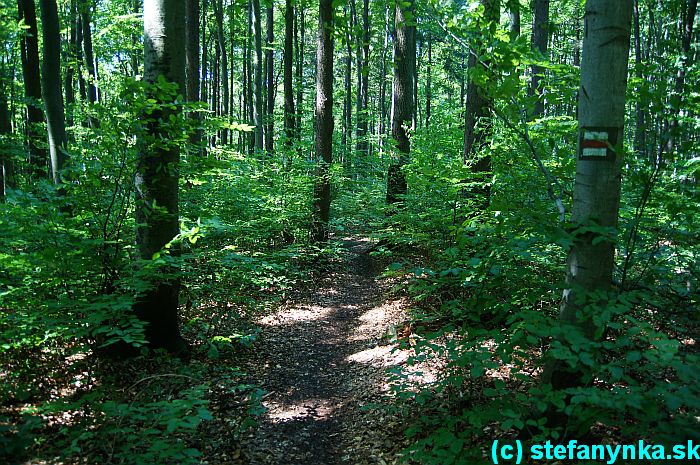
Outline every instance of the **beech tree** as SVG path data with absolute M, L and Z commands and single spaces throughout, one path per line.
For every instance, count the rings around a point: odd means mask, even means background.
M 332 0 L 319 0 L 319 22 L 317 56 L 316 93 L 315 115 L 316 119 L 315 138 L 316 162 L 316 168 L 313 203 L 312 240 L 316 242 L 324 242 L 328 240 L 329 234 L 328 225 L 330 214 L 331 193 L 330 176 L 330 165 L 332 161 L 333 146 L 332 148 L 334 123 L 333 114 L 333 64 L 334 42 L 333 38 L 335 17 Z
M 285 143 L 289 146 L 292 144 L 295 136 L 295 122 L 296 118 L 295 113 L 294 98 L 293 75 L 293 69 L 294 47 L 293 43 L 294 37 L 294 19 L 295 15 L 292 0 L 285 0 L 285 18 L 284 22 L 285 32 L 283 57 L 284 75 L 283 85 L 284 99 L 284 117 Z
M 396 2 L 395 17 L 394 66 L 394 75 L 392 97 L 391 133 L 396 145 L 396 152 L 388 169 L 387 188 L 386 199 L 387 203 L 392 204 L 400 201 L 407 191 L 406 177 L 402 167 L 407 163 L 410 150 L 410 141 L 406 130 L 413 120 L 413 86 L 416 62 L 416 31 L 414 11 L 414 0 L 404 2 Z
M 160 253 L 165 254 L 164 248 L 179 234 L 178 182 L 179 148 L 166 124 L 182 110 L 162 106 L 146 115 L 148 119 L 146 140 L 143 141 L 136 179 L 136 202 L 137 244 L 142 260 L 156 264 Z M 181 94 L 185 88 L 185 4 L 180 0 L 144 0 L 144 80 L 152 86 L 152 97 L 160 104 L 170 104 L 174 95 L 165 88 L 165 84 L 174 84 Z M 151 290 L 141 296 L 135 308 L 137 316 L 146 323 L 146 339 L 152 347 L 165 349 L 179 355 L 186 351 L 186 346 L 180 335 L 178 323 L 178 313 L 179 279 L 167 277 L 171 271 L 168 266 L 156 265 L 156 269 L 165 275 L 154 279 Z M 171 247 L 170 254 L 177 255 L 177 247 Z
M 596 318 L 614 298 L 612 287 L 615 253 L 614 232 L 617 226 L 619 213 L 625 112 L 625 100 L 633 0 L 608 1 L 604 0 L 588 0 L 586 4 L 578 114 L 579 136 L 572 217 L 574 241 L 568 255 L 566 270 L 567 288 L 564 292 L 560 310 L 561 340 L 580 345 L 579 334 L 592 341 L 601 338 L 600 326 L 595 322 Z M 592 381 L 585 365 L 573 366 L 553 357 L 546 367 L 543 379 L 558 390 L 587 384 Z

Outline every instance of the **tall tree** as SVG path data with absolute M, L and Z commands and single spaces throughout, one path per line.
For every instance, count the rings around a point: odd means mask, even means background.
M 38 32 L 34 0 L 18 0 L 19 20 L 24 22 L 26 29 L 20 40 L 22 69 L 26 104 L 26 134 L 30 167 L 32 176 L 36 178 L 46 178 L 48 174 L 48 154 L 40 142 L 42 131 L 40 125 L 44 123 L 44 113 L 42 107 L 42 101 L 40 73 L 40 64 L 38 46 Z
M 265 150 L 268 154 L 272 154 L 273 148 L 274 124 L 275 81 L 274 78 L 274 63 L 273 59 L 274 53 L 274 13 L 272 0 L 268 0 L 269 2 L 266 13 L 266 49 L 265 53 L 266 95 L 265 128 L 264 132 L 265 140 Z
M 263 100 L 262 96 L 263 90 L 262 49 L 262 41 L 260 0 L 252 0 L 252 21 L 254 40 L 254 51 L 253 66 L 254 80 L 253 103 L 253 122 L 255 126 L 254 132 L 255 150 L 260 153 L 263 149 Z
M 56 0 L 40 0 L 42 27 L 43 50 L 42 73 L 41 78 L 43 99 L 45 104 L 50 160 L 53 183 L 57 184 L 61 182 L 60 173 L 68 157 L 66 150 L 67 141 L 66 137 L 64 108 L 61 84 L 61 64 L 60 60 L 61 52 L 60 28 Z
M 186 96 L 188 102 L 198 102 L 200 99 L 200 78 L 199 74 L 200 62 L 199 47 L 200 49 L 200 30 L 199 26 L 200 16 L 200 4 L 199 0 L 186 0 Z M 197 129 L 190 135 L 190 141 L 193 145 L 198 146 L 201 140 L 201 131 Z M 199 120 L 199 112 L 194 112 L 191 116 L 197 123 Z
M 509 33 L 511 41 L 515 40 L 516 38 L 520 36 L 521 30 L 520 0 L 506 0 L 506 6 L 508 10 L 509 24 Z
M 292 0 L 285 0 L 285 33 L 283 57 L 284 75 L 283 83 L 284 101 L 284 118 L 285 142 L 287 146 L 291 146 L 294 140 L 295 134 L 295 116 L 293 78 L 293 48 L 294 32 L 293 28 L 294 24 L 294 9 Z
M 386 201 L 391 204 L 401 201 L 407 190 L 407 184 L 403 167 L 406 163 L 410 152 L 410 141 L 406 130 L 412 124 L 413 116 L 413 84 L 416 62 L 416 31 L 414 11 L 415 0 L 408 0 L 404 2 L 396 2 L 395 15 L 394 66 L 394 74 L 392 96 L 392 118 L 391 125 L 392 137 L 396 144 L 397 151 L 393 157 L 388 169 Z
M 585 8 L 585 21 L 579 97 L 579 141 L 572 218 L 576 236 L 568 256 L 566 268 L 567 288 L 563 294 L 559 320 L 561 328 L 559 340 L 580 346 L 582 338 L 593 341 L 599 337 L 599 328 L 595 322 L 596 316 L 603 312 L 611 297 L 615 250 L 615 245 L 610 238 L 610 231 L 617 227 L 620 198 L 624 130 L 625 100 L 633 0 L 587 0 Z M 582 364 L 571 367 L 568 362 L 551 356 L 543 375 L 543 381 L 551 383 L 555 390 L 584 385 L 592 381 L 590 374 Z
M 223 13 L 224 7 L 223 0 L 217 0 L 213 3 L 215 12 L 215 16 L 217 27 L 217 51 L 220 58 L 219 68 L 219 80 L 223 94 L 219 100 L 219 104 L 221 107 L 221 114 L 226 120 L 230 117 L 229 98 L 228 60 L 227 43 L 224 31 Z M 228 144 L 228 129 L 222 130 L 222 140 L 223 144 Z
M 175 135 L 167 128 L 171 116 L 176 116 L 181 109 L 167 105 L 173 101 L 172 96 L 164 101 L 163 92 L 156 87 L 160 76 L 170 83 L 177 84 L 181 93 L 185 88 L 185 56 L 183 52 L 185 44 L 185 4 L 180 0 L 144 0 L 144 80 L 154 86 L 152 98 L 164 105 L 146 115 L 148 119 L 146 140 L 142 143 L 136 179 L 136 207 L 137 245 L 142 259 L 146 261 L 155 260 L 157 256 L 179 233 L 178 182 L 179 148 L 172 140 Z M 179 354 L 186 352 L 186 346 L 180 335 L 178 324 L 178 306 L 179 280 L 171 276 L 173 270 L 159 265 L 159 270 L 163 275 L 153 279 L 151 290 L 140 298 L 135 308 L 137 316 L 146 323 L 146 337 L 151 346 Z M 173 246 L 171 253 L 177 252 Z
M 483 86 L 478 84 L 474 78 L 470 75 L 467 83 L 465 95 L 466 101 L 463 154 L 464 164 L 470 164 L 472 172 L 484 174 L 491 172 L 491 157 L 489 153 L 482 154 L 481 149 L 491 132 L 490 111 L 493 102 L 488 95 L 488 90 Z M 481 50 L 487 37 L 491 36 L 497 25 L 500 14 L 498 0 L 480 0 L 485 9 L 481 23 L 488 30 L 482 38 L 482 47 L 476 47 Z M 469 54 L 468 64 L 471 73 L 475 73 L 477 66 L 489 75 L 486 69 L 488 61 L 483 59 L 479 60 L 474 53 Z M 490 187 L 486 181 L 483 189 L 479 189 L 485 198 L 485 204 L 489 203 Z
M 366 163 L 366 157 L 369 151 L 369 146 L 367 138 L 368 120 L 368 91 L 370 39 L 369 4 L 369 0 L 363 0 L 362 15 L 362 33 L 358 51 L 358 93 L 357 97 L 358 101 L 357 106 L 357 150 L 362 159 L 363 164 Z
M 532 45 L 542 58 L 546 55 L 549 36 L 549 0 L 534 0 L 533 11 Z M 543 71 L 541 66 L 534 64 L 531 69 L 531 80 L 529 88 L 529 95 L 535 97 L 535 103 L 532 114 L 535 117 L 543 116 L 544 110 L 544 100 L 540 82 Z
M 315 135 L 316 157 L 317 161 L 314 190 L 312 227 L 311 236 L 314 242 L 324 242 L 328 240 L 329 234 L 328 226 L 330 214 L 331 193 L 330 176 L 330 165 L 332 161 L 332 149 L 334 122 L 333 115 L 333 62 L 334 42 L 333 38 L 335 17 L 332 0 L 319 0 L 319 22 L 317 56 L 316 95 L 315 113 L 316 121 Z

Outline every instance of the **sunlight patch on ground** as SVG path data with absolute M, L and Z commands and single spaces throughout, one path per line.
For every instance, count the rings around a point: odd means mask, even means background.
M 328 317 L 335 309 L 331 307 L 324 307 L 313 305 L 315 306 L 302 306 L 291 308 L 284 308 L 259 320 L 260 324 L 267 326 L 274 326 L 304 322 L 321 320 Z
M 388 301 L 379 306 L 371 308 L 359 317 L 361 324 L 350 338 L 350 340 L 364 340 L 373 337 L 380 337 L 388 332 L 391 326 L 396 324 L 406 317 L 403 309 L 405 304 L 404 299 L 397 299 L 399 300 Z
M 391 344 L 393 345 L 382 346 L 378 346 L 358 352 L 347 357 L 346 361 L 355 363 L 370 364 L 375 367 L 383 367 L 392 366 L 405 363 L 408 359 L 409 355 L 408 351 L 402 350 L 397 350 L 397 344 Z
M 324 399 L 305 399 L 293 404 L 280 402 L 270 401 L 263 402 L 263 405 L 268 409 L 266 416 L 274 423 L 312 419 L 316 421 L 327 420 L 335 410 L 335 406 L 331 405 L 329 401 Z

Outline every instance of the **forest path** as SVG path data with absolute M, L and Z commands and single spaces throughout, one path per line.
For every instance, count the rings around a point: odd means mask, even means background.
M 380 401 L 387 388 L 386 367 L 406 360 L 408 352 L 397 350 L 385 335 L 406 319 L 403 299 L 389 299 L 385 296 L 388 284 L 378 279 L 367 251 L 371 244 L 365 239 L 351 237 L 338 240 L 344 249 L 342 262 L 333 267 L 306 297 L 285 305 L 260 320 L 263 330 L 256 344 L 256 359 L 249 369 L 267 393 L 263 402 L 267 412 L 262 415 L 254 432 L 242 438 L 242 458 L 245 463 L 260 465 L 283 465 L 390 464 L 396 461 L 396 452 L 401 446 L 401 425 L 382 410 L 362 408 L 368 404 Z

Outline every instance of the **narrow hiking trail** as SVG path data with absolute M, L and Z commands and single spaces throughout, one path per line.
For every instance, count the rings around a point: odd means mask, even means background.
M 377 277 L 367 253 L 371 243 L 355 238 L 344 238 L 341 243 L 346 252 L 341 263 L 328 273 L 306 297 L 282 306 L 258 321 L 263 330 L 256 344 L 255 356 L 249 371 L 266 392 L 263 403 L 267 410 L 259 420 L 259 426 L 241 438 L 241 462 L 259 465 L 283 465 L 388 464 L 395 463 L 402 444 L 402 424 L 382 410 L 362 408 L 370 404 L 380 402 L 388 390 L 386 368 L 406 361 L 409 355 L 408 350 L 398 350 L 386 335 L 406 319 L 404 300 L 386 298 L 388 284 Z

